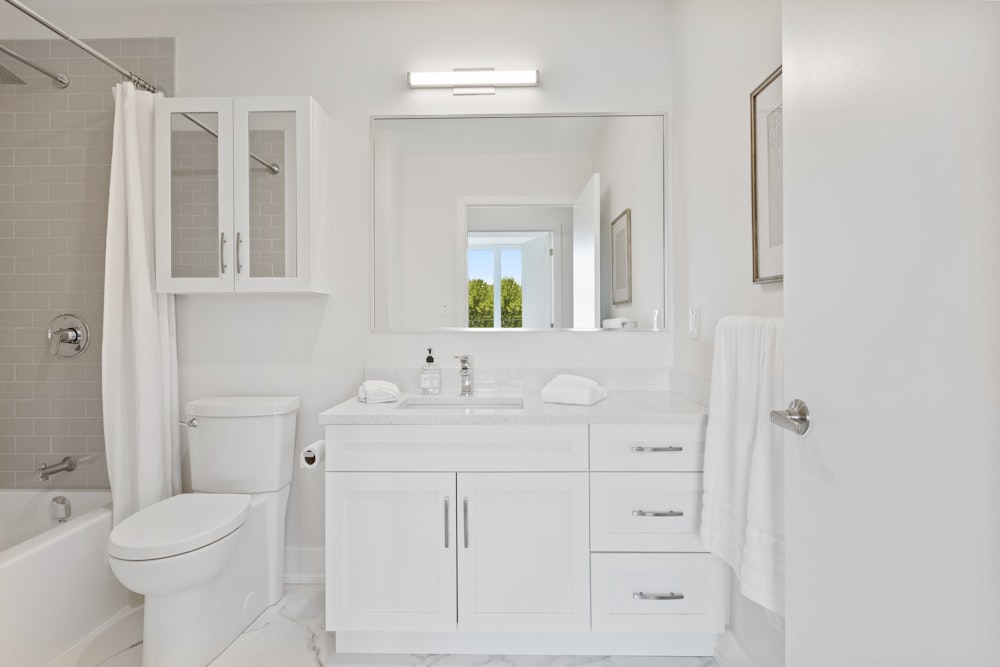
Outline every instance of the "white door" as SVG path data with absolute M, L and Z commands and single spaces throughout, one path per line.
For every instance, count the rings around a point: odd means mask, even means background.
M 588 473 L 459 473 L 458 478 L 459 523 L 458 568 L 459 631 L 586 631 L 590 621 L 588 513 Z
M 572 326 L 576 328 L 593 328 L 601 326 L 600 289 L 600 174 L 594 173 L 577 197 L 573 205 L 573 317 Z
M 454 631 L 456 622 L 455 597 L 455 475 L 451 473 L 326 473 L 326 626 L 328 630 L 385 631 Z
M 789 667 L 1000 665 L 1000 311 L 1000 3 L 977 1 L 892 3 L 855 0 L 840 3 L 787 0 L 783 3 L 785 232 L 786 399 L 803 398 L 811 410 L 814 425 L 804 437 L 786 434 L 787 515 L 786 662 Z

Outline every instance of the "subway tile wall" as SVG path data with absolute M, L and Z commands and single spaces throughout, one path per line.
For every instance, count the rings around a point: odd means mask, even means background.
M 53 80 L 0 53 L 0 63 L 26 84 L 0 84 L 0 488 L 108 488 L 104 448 L 101 391 L 101 358 L 104 255 L 114 101 L 110 90 L 122 77 L 64 40 L 10 40 L 3 44 L 48 70 L 69 75 L 71 85 L 61 90 Z M 169 91 L 174 91 L 174 38 L 148 39 L 98 39 L 85 41 L 115 62 Z M 48 352 L 46 333 L 49 322 L 62 313 L 76 313 L 86 321 L 93 336 L 89 348 L 77 358 L 53 357 Z M 92 457 L 73 472 L 59 473 L 45 482 L 37 481 L 34 471 L 44 463 L 56 463 L 65 456 Z

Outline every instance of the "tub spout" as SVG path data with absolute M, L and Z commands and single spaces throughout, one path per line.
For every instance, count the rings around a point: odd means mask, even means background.
M 59 472 L 68 471 L 73 471 L 77 468 L 78 460 L 74 457 L 68 456 L 63 458 L 61 462 L 50 465 L 44 463 L 38 471 L 37 479 L 40 481 L 45 481 L 52 475 Z

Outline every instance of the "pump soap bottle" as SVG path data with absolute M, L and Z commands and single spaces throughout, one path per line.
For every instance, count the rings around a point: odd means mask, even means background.
M 441 369 L 434 361 L 431 348 L 427 348 L 428 354 L 426 358 L 425 363 L 421 368 L 419 379 L 421 394 L 428 395 L 436 395 L 440 393 L 441 385 Z

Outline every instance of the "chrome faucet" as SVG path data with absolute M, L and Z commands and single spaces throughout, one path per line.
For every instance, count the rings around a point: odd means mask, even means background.
M 40 481 L 45 481 L 52 475 L 59 472 L 67 471 L 72 472 L 77 468 L 78 460 L 74 457 L 68 456 L 63 458 L 60 463 L 49 465 L 44 463 L 38 471 L 37 479 Z
M 464 397 L 473 395 L 473 378 L 471 364 L 471 356 L 467 354 L 454 356 L 460 361 L 460 396 Z

